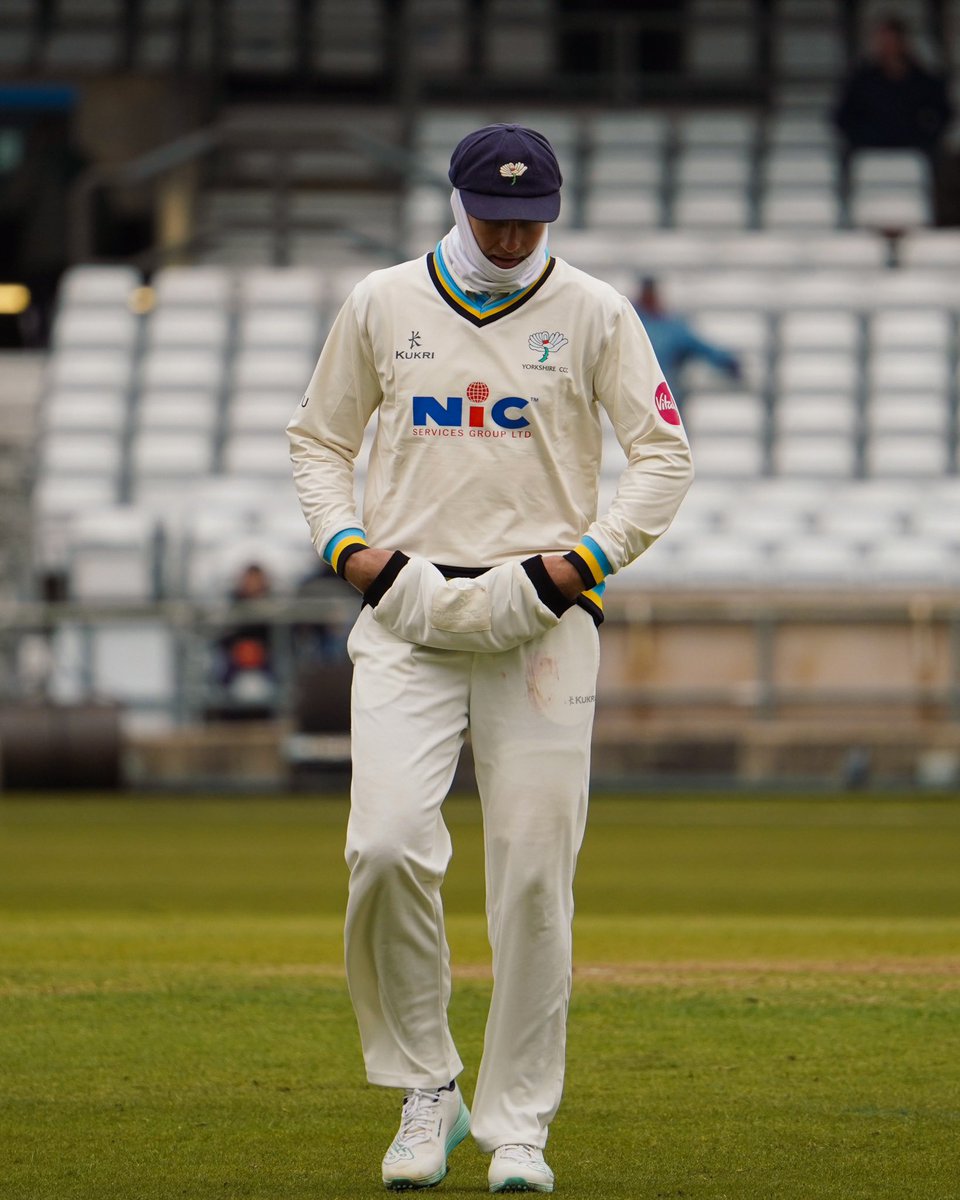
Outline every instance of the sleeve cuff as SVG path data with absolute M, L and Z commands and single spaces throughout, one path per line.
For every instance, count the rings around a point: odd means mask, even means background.
M 396 550 L 362 596 L 364 604 L 375 608 L 397 578 L 401 571 L 409 561 L 409 557 L 400 551 Z
M 595 587 L 603 582 L 606 576 L 612 572 L 612 567 L 603 550 L 593 538 L 585 535 L 575 548 L 564 556 L 577 570 L 587 589 Z
M 333 536 L 327 543 L 323 551 L 322 557 L 334 570 L 339 576 L 344 577 L 344 568 L 350 556 L 358 551 L 369 547 L 364 531 L 358 528 L 350 528 L 341 531 Z
M 551 578 L 544 564 L 542 556 L 538 555 L 522 561 L 521 565 L 536 589 L 539 598 L 545 606 L 559 618 L 570 608 L 574 605 L 575 601 L 567 599 Z

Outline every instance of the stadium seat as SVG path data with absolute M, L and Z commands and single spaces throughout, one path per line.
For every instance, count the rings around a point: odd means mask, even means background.
M 785 189 L 818 187 L 828 189 L 836 189 L 838 174 L 838 158 L 829 148 L 781 147 L 772 149 L 764 158 L 762 174 L 765 185 L 769 188 Z
M 845 56 L 841 31 L 838 23 L 821 20 L 813 24 L 779 22 L 774 31 L 774 58 L 775 68 L 780 78 L 821 79 L 831 83 L 842 75 L 845 68 Z
M 852 441 L 856 436 L 858 420 L 856 404 L 852 393 L 840 393 L 834 395 L 802 392 L 782 394 L 777 399 L 775 413 L 775 424 L 778 434 L 784 436 L 811 434 L 822 435 L 831 435 Z
M 827 231 L 803 233 L 800 248 L 800 267 L 833 270 L 849 268 L 879 270 L 886 268 L 888 261 L 888 245 L 886 239 L 875 231 L 847 229 L 834 229 Z
M 683 311 L 690 311 L 696 308 L 764 309 L 775 304 L 782 282 L 776 272 L 715 270 L 689 271 L 668 274 L 663 280 L 664 291 L 674 308 Z
M 678 192 L 674 200 L 672 214 L 674 226 L 681 228 L 745 229 L 750 223 L 750 210 L 748 197 L 743 189 L 729 188 L 690 186 Z
M 774 552 L 773 559 L 778 576 L 785 584 L 820 586 L 856 584 L 860 578 L 862 555 L 857 549 L 842 541 L 830 540 L 822 536 L 810 535 L 794 539 L 789 538 L 782 541 Z
M 228 432 L 235 434 L 276 433 L 285 429 L 296 408 L 299 397 L 287 391 L 267 392 L 252 390 L 236 392 L 232 395 L 227 412 Z
M 916 502 L 919 488 L 929 488 L 929 482 L 923 483 L 911 480 L 884 478 L 863 478 L 849 481 L 831 492 L 829 499 L 830 504 L 837 507 L 887 511 L 905 517 Z
M 697 309 L 690 313 L 691 323 L 701 336 L 708 340 L 738 353 L 764 354 L 767 350 L 770 336 L 770 322 L 766 313 L 755 310 L 737 310 L 726 307 L 719 309 Z
M 734 110 L 722 111 L 715 110 L 683 113 L 676 120 L 676 136 L 681 147 L 705 147 L 709 148 L 728 147 L 733 149 L 748 150 L 757 136 L 758 128 L 757 118 L 753 113 Z
M 587 198 L 584 207 L 585 222 L 588 229 L 618 229 L 632 231 L 637 228 L 656 228 L 663 222 L 662 203 L 659 193 L 653 190 L 633 191 L 626 193 L 594 190 Z
M 73 476 L 60 473 L 41 477 L 37 482 L 32 496 L 33 514 L 33 535 L 32 556 L 35 569 L 66 569 L 68 564 L 70 527 L 77 515 L 86 511 L 104 509 L 117 503 L 119 490 L 117 480 L 108 476 Z
M 163 306 L 216 307 L 222 309 L 229 308 L 232 296 L 232 281 L 230 273 L 222 267 L 186 267 L 174 266 L 161 269 L 154 278 L 153 284 L 156 294 L 157 304 Z
M 807 535 L 810 525 L 810 517 L 802 508 L 788 503 L 771 504 L 761 506 L 749 505 L 736 505 L 727 513 L 724 528 L 726 532 L 735 536 L 752 539 L 767 549 L 787 540 L 795 540 Z
M 858 352 L 861 333 L 861 324 L 859 315 L 843 309 L 834 311 L 789 311 L 784 313 L 779 323 L 779 334 L 782 350 L 791 354 L 806 351 L 833 351 L 855 356 Z
M 54 669 L 51 681 L 52 699 L 63 704 L 110 697 L 129 710 L 160 710 L 172 705 L 175 694 L 175 635 L 169 627 L 158 622 L 140 621 L 103 625 L 93 628 L 63 624 L 58 627 L 53 640 Z
M 909 188 L 872 187 L 855 190 L 851 195 L 849 205 L 851 221 L 854 225 L 886 229 L 906 228 L 928 225 L 932 219 L 931 198 L 926 192 Z
M 691 518 L 695 514 L 698 522 L 702 520 L 712 527 L 718 527 L 721 518 L 738 500 L 742 494 L 742 488 L 736 481 L 723 479 L 703 479 L 698 475 L 693 486 L 685 497 L 675 521 Z
M 60 307 L 111 306 L 122 309 L 127 309 L 131 292 L 142 284 L 142 275 L 133 267 L 115 266 L 79 265 L 67 270 L 61 280 L 58 295 Z
M 139 376 L 142 389 L 159 390 L 180 388 L 194 392 L 201 390 L 215 392 L 221 387 L 225 368 L 225 356 L 217 349 L 191 349 L 165 347 L 149 349 L 141 361 Z
M 264 568 L 277 592 L 290 592 L 315 569 L 318 556 L 306 535 L 300 544 L 294 545 L 278 540 L 274 532 L 251 530 L 225 537 L 220 531 L 212 538 L 193 536 L 185 549 L 184 593 L 192 598 L 227 597 L 236 578 L 245 567 L 254 563 Z
M 908 270 L 933 268 L 938 269 L 960 269 L 960 231 L 951 229 L 914 229 L 903 235 L 898 244 L 898 256 L 901 267 Z
M 698 476 L 704 479 L 720 478 L 747 479 L 760 475 L 764 468 L 763 444 L 757 436 L 748 435 L 739 437 L 729 436 L 714 436 L 699 442 L 696 451 L 696 463 Z
M 202 430 L 170 432 L 166 430 L 146 429 L 135 434 L 130 449 L 131 495 L 140 508 L 152 511 L 189 506 L 190 499 L 184 486 L 206 475 L 212 470 L 213 450 L 210 434 Z
M 244 313 L 239 321 L 238 344 L 245 347 L 288 347 L 314 355 L 319 352 L 318 314 L 316 310 L 300 308 L 275 309 L 251 310 Z
M 302 395 L 310 380 L 317 362 L 312 352 L 241 347 L 233 360 L 232 382 L 234 389 L 249 390 L 259 388 L 275 391 L 282 388 L 289 388 L 294 399 Z
M 845 542 L 852 545 L 864 546 L 903 535 L 904 517 L 895 510 L 884 507 L 853 506 L 830 504 L 820 510 L 815 519 L 818 532 L 828 539 Z
M 421 253 L 425 245 L 433 246 L 453 224 L 448 191 L 435 186 L 415 185 L 407 190 L 403 202 L 403 218 L 406 235 L 406 251 L 411 257 Z
M 702 232 L 683 230 L 663 230 L 655 233 L 645 232 L 638 238 L 635 247 L 608 240 L 608 247 L 619 252 L 613 261 L 622 263 L 628 253 L 629 261 L 646 274 L 655 274 L 666 271 L 683 270 L 699 270 L 713 266 L 718 248 L 718 239 Z M 564 232 L 565 240 L 572 235 Z
M 127 418 L 127 398 L 123 392 L 96 389 L 88 391 L 80 390 L 54 392 L 46 398 L 43 407 L 43 429 L 45 433 L 70 431 L 97 433 L 120 434 L 125 429 Z
M 762 230 L 751 230 L 728 235 L 722 239 L 708 239 L 697 266 L 707 265 L 735 270 L 790 270 L 805 264 L 804 249 L 795 237 Z
M 939 306 L 949 309 L 960 307 L 960 274 L 950 270 L 905 270 L 901 268 L 880 273 L 874 281 L 869 294 L 869 308 L 886 308 L 913 307 L 924 309 Z
M 589 157 L 587 167 L 587 186 L 590 191 L 602 191 L 609 188 L 637 188 L 648 191 L 656 191 L 662 186 L 663 172 L 663 158 L 658 152 L 636 148 L 632 149 L 597 147 Z
M 679 549 L 684 573 L 688 582 L 703 585 L 753 586 L 769 576 L 770 558 L 753 538 L 721 534 L 713 538 L 701 540 Z
M 131 381 L 132 363 L 130 352 L 113 347 L 103 347 L 97 350 L 72 348 L 54 351 L 49 358 L 47 387 L 64 390 L 108 389 L 112 391 L 122 391 L 128 387 Z
M 911 537 L 897 539 L 875 545 L 865 557 L 863 567 L 866 577 L 876 584 L 901 585 L 941 585 L 956 584 L 960 578 L 960 561 L 955 550 L 948 544 L 938 539 Z
M 942 474 L 949 468 L 949 448 L 943 436 L 917 433 L 908 436 L 900 433 L 878 433 L 869 439 L 866 452 L 867 471 L 870 475 L 892 477 L 900 476 L 925 478 L 931 475 Z
M 122 446 L 120 438 L 116 433 L 102 433 L 66 431 L 51 431 L 44 439 L 40 448 L 40 467 L 43 476 L 61 474 L 72 477 L 95 476 L 116 481 L 119 477 L 122 460 Z
M 767 118 L 765 131 L 768 145 L 779 150 L 790 149 L 833 148 L 835 141 L 835 137 L 826 115 L 797 109 L 775 111 Z
M 950 545 L 960 550 L 960 505 L 955 504 L 947 506 L 935 503 L 929 498 L 925 498 L 910 512 L 908 520 L 911 533 Z
M 938 309 L 889 309 L 873 314 L 870 323 L 870 337 L 873 347 L 878 350 L 907 349 L 933 350 L 945 356 L 948 350 L 952 335 L 952 323 L 948 312 Z
M 289 456 L 289 446 L 281 425 L 270 435 L 260 433 L 233 433 L 224 441 L 223 462 L 225 471 L 230 474 L 292 481 L 292 474 Z
M 205 348 L 222 352 L 226 345 L 229 329 L 228 315 L 224 310 L 168 305 L 158 308 L 147 318 L 147 335 L 150 348 L 159 352 L 172 348 Z
M 773 230 L 833 229 L 839 221 L 839 204 L 835 191 L 829 187 L 804 187 L 771 185 L 764 190 L 760 205 L 760 223 L 763 228 Z
M 129 506 L 85 512 L 73 523 L 70 536 L 69 581 L 71 598 L 80 601 L 147 601 L 155 596 L 158 577 L 156 522 L 149 514 Z
M 779 295 L 779 308 L 791 309 L 835 310 L 841 308 L 860 310 L 871 307 L 876 290 L 877 282 L 876 273 L 820 268 L 784 276 L 780 282 Z
M 320 272 L 299 268 L 260 268 L 239 272 L 237 282 L 238 299 L 242 308 L 258 312 L 266 310 L 294 308 L 314 311 L 321 307 L 323 294 L 323 276 Z
M 638 147 L 661 148 L 666 140 L 670 123 L 664 114 L 646 109 L 630 111 L 605 111 L 588 117 L 587 134 L 589 141 L 598 148 L 613 146 L 618 147 Z M 442 143 L 446 148 L 451 144 L 448 137 Z
M 908 389 L 889 392 L 875 392 L 870 395 L 865 414 L 866 427 L 868 435 L 897 433 L 907 436 L 914 434 L 928 434 L 936 436 L 946 445 L 950 427 L 950 412 L 946 396 L 941 392 Z
M 926 189 L 929 185 L 930 168 L 928 159 L 922 152 L 914 150 L 860 149 L 853 154 L 850 169 L 851 185 L 856 189 L 879 187 Z
M 113 348 L 131 353 L 139 330 L 138 318 L 126 307 L 101 307 L 75 304 L 64 308 L 58 315 L 54 329 L 54 345 L 59 350 L 79 349 L 87 350 L 99 347 Z
M 848 478 L 854 474 L 856 467 L 856 447 L 851 440 L 839 436 L 807 435 L 781 433 L 774 442 L 773 453 L 774 468 L 777 474 L 802 476 L 831 479 Z
M 905 394 L 921 391 L 944 394 L 949 386 L 948 361 L 944 353 L 933 350 L 911 348 L 894 350 L 876 349 L 868 356 L 867 373 L 871 388 L 889 390 L 902 389 Z
M 109 475 L 77 475 L 65 473 L 48 475 L 44 474 L 37 479 L 32 495 L 34 513 L 41 518 L 48 517 L 61 522 L 87 510 L 110 508 L 117 502 L 117 481 Z
M 219 415 L 217 394 L 208 392 L 179 392 L 175 391 L 147 391 L 139 397 L 136 412 L 136 425 L 139 430 L 166 431 L 201 431 L 211 436 L 215 433 Z
M 754 30 L 745 10 L 740 11 L 741 22 L 711 21 L 709 14 L 690 22 L 687 32 L 686 63 L 688 73 L 699 81 L 714 80 L 730 81 L 752 75 L 756 68 L 757 44 Z
M 764 402 L 760 396 L 743 393 L 711 393 L 703 392 L 689 395 L 683 405 L 683 420 L 692 440 L 733 435 L 747 435 L 758 440 L 762 439 L 766 416 Z
M 685 500 L 670 526 L 668 542 L 678 545 L 713 535 L 721 528 L 721 512 L 706 506 L 688 505 Z
M 781 354 L 777 366 L 777 377 L 780 389 L 785 392 L 809 391 L 831 393 L 854 393 L 859 383 L 859 371 L 857 362 L 848 355 L 835 352 L 792 351 Z
M 684 151 L 678 157 L 674 165 L 675 184 L 680 191 L 716 187 L 746 190 L 749 185 L 752 171 L 752 164 L 748 155 L 744 152 L 697 148 Z

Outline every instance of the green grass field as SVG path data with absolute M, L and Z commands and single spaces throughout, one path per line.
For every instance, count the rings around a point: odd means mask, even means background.
M 575 991 L 571 1014 L 566 1096 L 548 1147 L 561 1195 L 659 1200 L 956 1200 L 960 1195 L 960 800 L 859 798 L 596 798 L 578 876 Z M 379 1160 L 397 1125 L 397 1094 L 366 1086 L 340 964 L 345 804 L 339 801 L 134 799 L 123 801 L 0 801 L 0 1196 L 5 1200 L 329 1200 L 380 1195 Z M 480 822 L 476 802 L 456 799 L 446 807 L 456 849 L 445 895 L 456 974 L 452 1019 L 472 1090 L 489 990 L 482 898 Z M 469 1141 L 456 1152 L 438 1196 L 484 1195 L 486 1160 Z

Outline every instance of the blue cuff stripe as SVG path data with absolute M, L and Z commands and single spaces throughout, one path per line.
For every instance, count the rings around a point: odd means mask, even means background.
M 602 570 L 604 575 L 612 574 L 612 567 L 604 552 L 597 542 L 592 538 L 584 535 L 581 539 L 582 544 L 588 548 L 594 556 Z
M 338 546 L 347 538 L 360 538 L 365 540 L 365 532 L 359 528 L 348 528 L 337 533 L 327 543 L 323 551 L 322 557 L 328 564 L 332 565 L 333 557 Z

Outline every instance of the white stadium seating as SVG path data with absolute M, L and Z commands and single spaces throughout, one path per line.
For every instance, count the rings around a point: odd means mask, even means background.
M 891 268 L 884 239 L 867 230 L 840 230 L 831 215 L 822 232 L 766 232 L 762 227 L 779 188 L 801 201 L 814 183 L 836 204 L 834 161 L 819 123 L 785 112 L 759 128 L 749 119 L 712 141 L 711 123 L 639 114 L 593 116 L 583 195 L 586 228 L 557 231 L 556 250 L 632 294 L 641 273 L 657 274 L 669 305 L 686 313 L 700 336 L 739 354 L 743 378 L 733 382 L 705 364 L 688 366 L 681 394 L 698 476 L 669 535 L 619 586 L 840 585 L 920 579 L 926 562 L 932 581 L 950 580 L 950 556 L 960 545 L 960 480 L 956 471 L 960 241 L 948 231 L 906 233 Z M 125 547 L 117 525 L 105 525 L 101 540 L 88 536 L 83 514 L 124 503 L 131 513 L 130 530 L 161 522 L 171 548 L 156 579 L 169 590 L 205 588 L 226 569 L 211 549 L 218 538 L 276 541 L 286 578 L 316 559 L 292 489 L 284 428 L 308 382 L 330 320 L 364 269 L 170 267 L 155 276 L 156 307 L 139 317 L 128 306 L 137 272 L 77 268 L 65 278 L 46 380 L 35 495 L 38 561 L 69 563 L 75 572 L 74 595 L 95 598 L 113 563 L 127 562 L 115 586 L 127 598 L 146 594 L 143 538 Z M 608 429 L 604 437 L 601 505 L 610 501 L 624 467 L 623 451 Z M 863 187 L 914 186 L 901 163 L 902 177 L 874 176 L 875 166 L 857 168 Z M 924 544 L 912 557 L 877 551 L 910 535 Z M 431 188 L 435 215 L 442 229 L 450 221 L 447 197 Z M 192 526 L 200 512 L 221 531 L 208 539 Z M 355 470 L 359 485 L 365 473 L 372 427 Z M 752 180 L 758 183 L 759 210 L 751 211 Z M 661 228 L 668 220 L 691 228 Z

